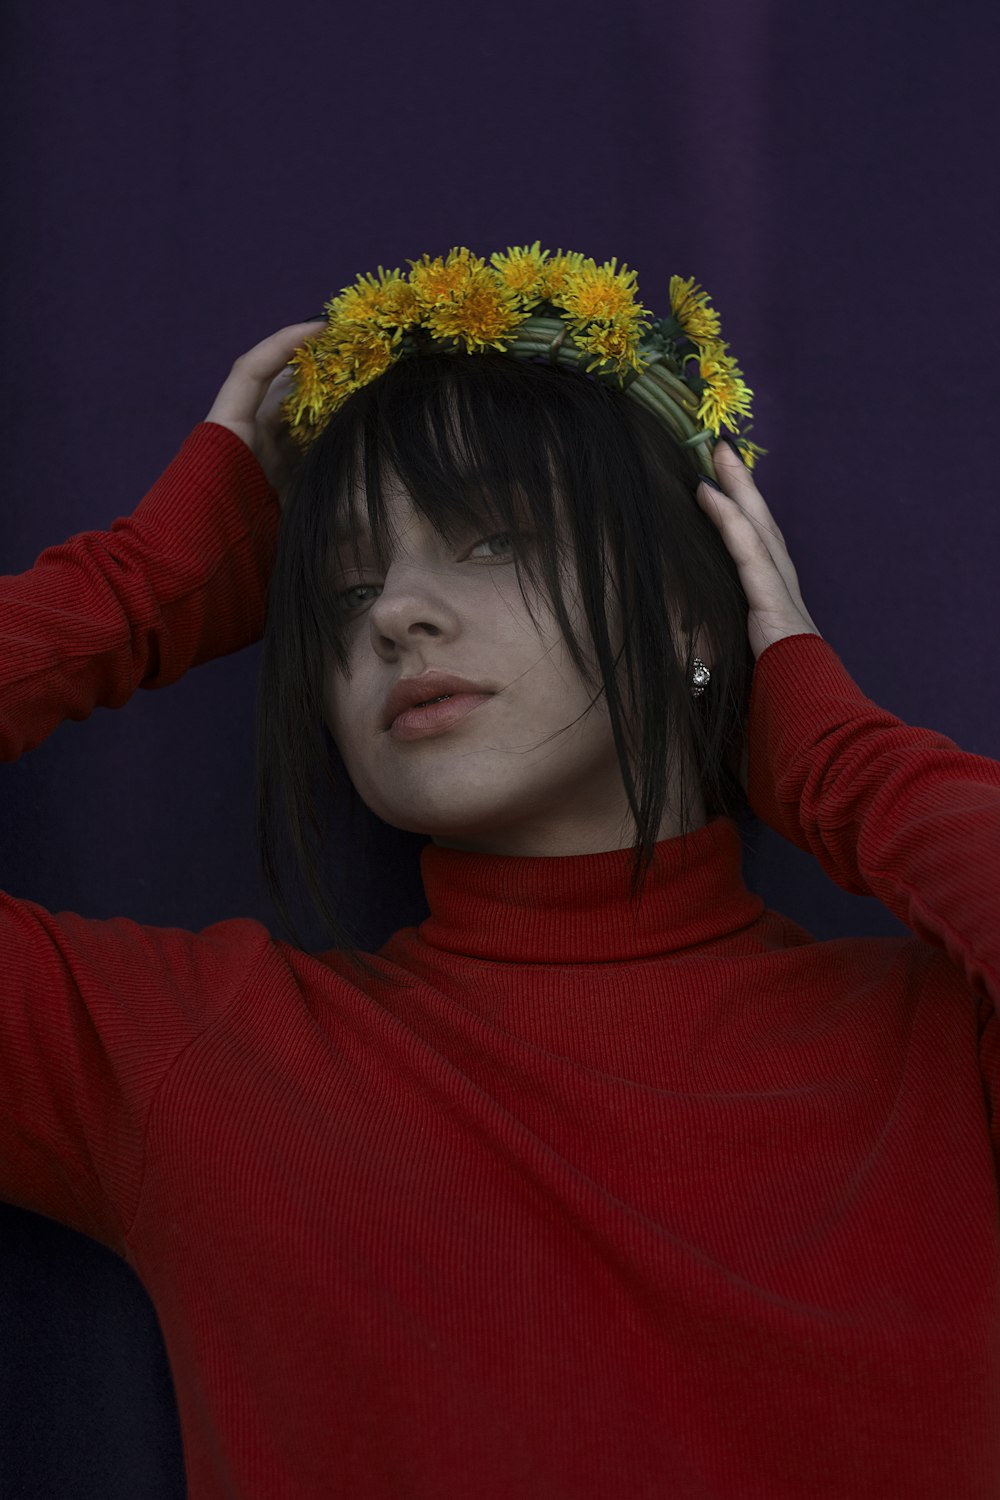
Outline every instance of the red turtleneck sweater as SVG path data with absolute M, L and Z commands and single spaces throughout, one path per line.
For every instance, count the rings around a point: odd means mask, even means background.
M 49 912 L 33 902 L 0 895 L 0 1194 L 99 1239 L 132 1265 L 155 1303 L 176 1387 L 190 1500 L 512 1500 L 995 1500 L 1000 1494 L 1000 1266 L 995 1109 L 1000 1081 L 1000 765 L 893 717 L 862 695 L 828 642 L 807 634 L 773 644 L 757 662 L 750 716 L 750 804 L 848 891 L 874 895 L 913 931 L 912 938 L 816 940 L 745 887 L 736 823 L 716 818 L 689 841 L 665 840 L 638 911 L 625 902 L 629 850 L 566 858 L 505 858 L 427 847 L 421 861 L 430 918 L 391 937 L 374 962 L 407 985 L 359 984 L 343 954 L 299 952 L 251 919 L 222 920 L 198 933 Z M 44 551 L 29 572 L 0 580 L 0 757 L 11 761 L 55 729 L 259 639 L 280 510 L 254 457 L 226 428 L 201 423 L 133 516 Z

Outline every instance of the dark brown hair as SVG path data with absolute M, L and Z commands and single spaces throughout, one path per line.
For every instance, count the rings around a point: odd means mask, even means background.
M 329 565 L 338 528 L 347 527 L 353 506 L 367 514 L 376 561 L 383 572 L 391 551 L 384 479 L 398 477 L 415 506 L 449 544 L 474 521 L 484 534 L 531 532 L 531 545 L 514 552 L 518 580 L 528 612 L 536 619 L 525 583 L 552 605 L 575 665 L 598 699 L 604 693 L 635 831 L 629 898 L 638 899 L 651 863 L 672 769 L 677 765 L 682 830 L 690 827 L 683 789 L 688 774 L 700 788 L 707 817 L 744 815 L 748 806 L 736 772 L 743 749 L 754 661 L 747 634 L 747 602 L 739 574 L 716 528 L 695 499 L 698 463 L 654 415 L 614 386 L 566 368 L 489 351 L 474 355 L 437 352 L 405 358 L 346 400 L 308 450 L 289 486 L 270 586 L 257 698 L 257 840 L 266 888 L 293 940 L 301 948 L 280 875 L 276 831 L 291 837 L 294 861 L 335 948 L 347 951 L 360 971 L 372 974 L 333 905 L 319 867 L 332 830 L 316 799 L 318 785 L 336 789 L 334 744 L 323 720 L 324 645 L 346 672 L 342 617 L 333 598 Z M 579 640 L 568 617 L 560 573 L 568 561 L 591 638 Z M 695 637 L 701 629 L 710 645 L 711 684 L 698 700 L 691 693 Z M 608 602 L 623 628 L 621 649 L 614 655 Z M 620 689 L 621 658 L 627 678 L 628 710 Z

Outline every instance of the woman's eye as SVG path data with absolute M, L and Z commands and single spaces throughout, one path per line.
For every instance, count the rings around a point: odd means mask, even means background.
M 354 600 L 351 596 L 365 591 L 366 589 L 379 587 L 374 585 L 360 585 L 340 592 L 335 595 L 335 600 L 342 610 L 350 611 L 354 608 L 360 608 L 365 601 Z
M 508 553 L 513 551 L 513 538 L 512 534 L 506 533 L 502 533 L 486 538 L 476 544 L 476 548 L 496 541 L 505 541 L 510 544 L 502 549 L 502 552 Z
M 369 589 L 379 589 L 379 585 L 358 585 L 339 592 L 335 596 L 336 601 L 342 610 L 350 612 L 361 608 L 370 601 L 353 598 Z M 490 545 L 495 542 L 503 542 L 508 544 L 500 549 L 500 555 L 512 554 L 514 550 L 513 544 L 514 536 L 509 533 L 500 533 L 483 539 L 475 544 L 471 552 L 475 552 L 477 548 Z M 485 560 L 495 560 L 495 556 Z

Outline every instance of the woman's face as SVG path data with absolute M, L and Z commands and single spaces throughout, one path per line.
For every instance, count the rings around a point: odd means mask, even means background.
M 604 695 L 590 708 L 591 693 L 575 668 L 549 604 L 531 598 L 541 629 L 536 628 L 522 598 L 507 535 L 482 538 L 474 528 L 449 546 L 416 511 L 398 483 L 386 495 L 396 546 L 384 577 L 377 572 L 372 551 L 364 551 L 359 572 L 348 544 L 336 560 L 331 581 L 335 591 L 358 590 L 344 600 L 349 678 L 339 673 L 330 651 L 326 651 L 325 718 L 355 789 L 368 808 L 389 825 L 431 837 L 440 846 L 502 855 L 563 856 L 630 847 L 634 838 Z M 396 682 L 431 670 L 453 673 L 492 692 L 487 701 L 445 732 L 408 742 L 397 739 L 383 727 L 387 694 Z M 583 613 L 567 575 L 563 594 L 579 635 Z M 670 791 L 659 839 L 679 835 Z M 690 805 L 701 827 L 706 820 L 698 789 L 693 787 Z

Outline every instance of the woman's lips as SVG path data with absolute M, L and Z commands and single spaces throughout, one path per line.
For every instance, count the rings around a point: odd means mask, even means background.
M 393 720 L 388 732 L 396 740 L 407 741 L 430 737 L 445 732 L 463 719 L 475 709 L 489 700 L 494 694 L 457 694 L 437 703 L 413 707 L 402 712 Z

